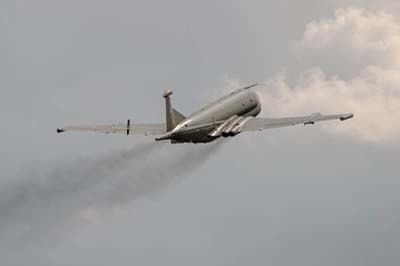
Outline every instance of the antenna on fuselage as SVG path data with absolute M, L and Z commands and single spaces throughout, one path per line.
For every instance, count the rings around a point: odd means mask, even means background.
M 242 87 L 243 90 L 252 88 L 253 87 L 260 85 L 257 83 L 250 85 L 243 88 Z

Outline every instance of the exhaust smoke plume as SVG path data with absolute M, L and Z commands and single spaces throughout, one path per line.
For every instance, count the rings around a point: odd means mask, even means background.
M 73 163 L 59 163 L 55 165 L 39 165 L 24 176 L 19 184 L 2 189 L 0 196 L 0 233 L 2 241 L 31 240 L 43 233 L 59 232 L 62 228 L 71 224 L 98 217 L 98 214 L 106 214 L 138 198 L 150 196 L 165 189 L 172 183 L 178 181 L 178 177 L 188 174 L 204 163 L 209 156 L 216 152 L 222 142 L 207 145 L 169 145 L 162 143 L 153 143 L 141 145 L 125 151 L 116 152 L 94 159 L 82 159 Z

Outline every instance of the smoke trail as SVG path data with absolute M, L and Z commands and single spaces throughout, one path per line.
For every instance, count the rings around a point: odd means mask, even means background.
M 128 169 L 118 180 L 115 185 L 108 188 L 104 202 L 106 205 L 101 207 L 108 207 L 120 205 L 130 201 L 130 200 L 145 196 L 150 196 L 160 191 L 173 182 L 178 182 L 180 178 L 194 171 L 199 167 L 213 154 L 221 147 L 222 142 L 218 142 L 205 146 L 177 147 L 171 155 L 169 148 L 141 162 L 141 167 L 134 166 Z
M 129 150 L 114 153 L 94 159 L 82 159 L 74 163 L 53 165 L 50 170 L 48 165 L 37 166 L 35 170 L 26 174 L 22 183 L 4 189 L 0 195 L 0 234 L 4 241 L 32 239 L 45 232 L 60 231 L 61 228 L 79 220 L 86 210 L 92 210 L 99 213 L 105 213 L 138 198 L 152 195 L 165 189 L 181 175 L 192 171 L 201 165 L 212 154 L 220 147 L 220 143 L 202 146 L 194 145 L 168 145 L 157 143 L 151 143 L 135 147 Z

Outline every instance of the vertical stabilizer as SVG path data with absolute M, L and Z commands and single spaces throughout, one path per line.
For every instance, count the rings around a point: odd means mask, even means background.
M 167 132 L 173 130 L 177 124 L 184 120 L 185 116 L 173 108 L 172 105 L 170 96 L 173 94 L 171 89 L 166 89 L 163 94 L 164 99 L 165 97 L 166 115 L 166 120 Z
M 167 132 L 172 130 L 174 127 L 175 123 L 174 119 L 172 106 L 170 96 L 173 94 L 171 89 L 166 89 L 164 92 L 163 97 L 165 98 L 166 114 L 166 120 Z

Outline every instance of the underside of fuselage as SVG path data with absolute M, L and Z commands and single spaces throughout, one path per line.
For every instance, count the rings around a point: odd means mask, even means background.
M 201 131 L 184 134 L 177 136 L 171 137 L 171 143 L 195 143 L 193 144 L 200 143 L 208 143 L 213 141 L 222 137 L 224 138 L 236 136 L 237 135 L 241 133 L 223 133 L 222 135 L 218 136 L 211 136 L 209 133 L 213 131 L 211 130 L 203 130 Z
M 171 136 L 171 141 L 174 143 L 207 143 L 212 141 L 218 138 L 219 137 L 215 137 L 209 136 L 209 134 L 214 128 L 214 126 L 209 126 L 203 128 L 195 129 L 190 131 L 178 132 L 175 134 Z

